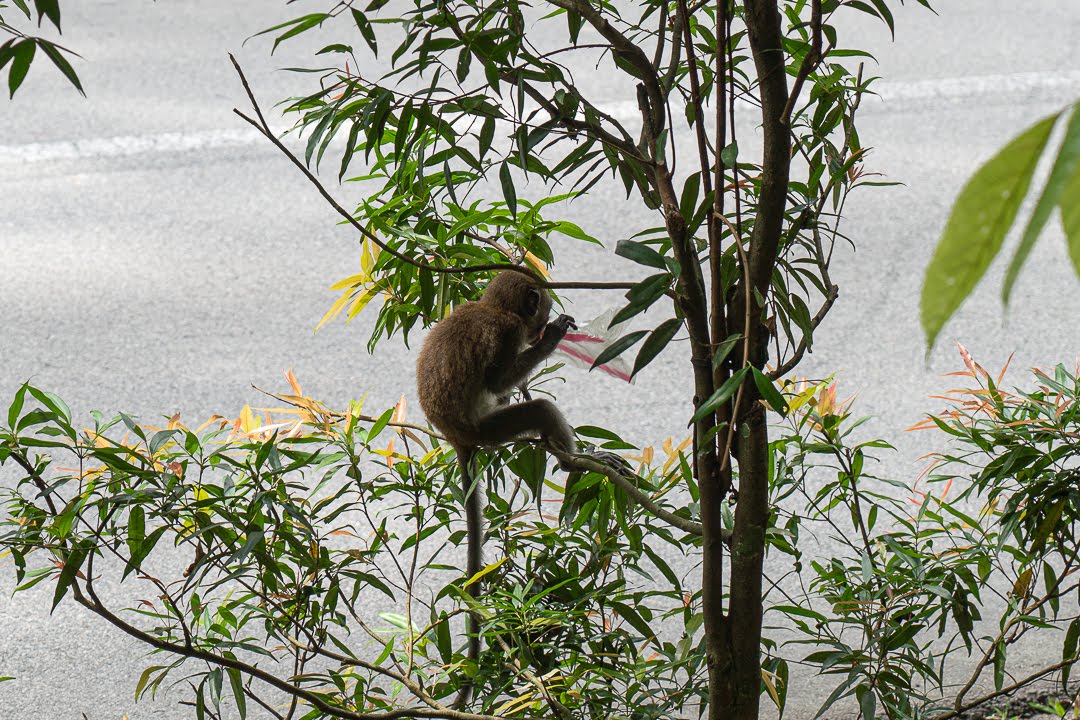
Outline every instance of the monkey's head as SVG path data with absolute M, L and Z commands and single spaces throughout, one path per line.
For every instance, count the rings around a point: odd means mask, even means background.
M 534 280 L 525 274 L 514 271 L 504 270 L 494 277 L 487 286 L 481 298 L 481 302 L 492 305 L 501 310 L 515 314 L 523 321 L 527 330 L 527 336 L 531 342 L 539 338 L 548 322 L 552 301 L 550 294 L 536 284 Z

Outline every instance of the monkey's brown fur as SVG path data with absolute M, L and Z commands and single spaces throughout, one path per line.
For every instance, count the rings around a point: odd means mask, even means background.
M 542 399 L 506 406 L 511 390 L 526 380 L 534 368 L 551 354 L 573 321 L 565 315 L 548 324 L 552 301 L 550 295 L 522 273 L 504 270 L 490 282 L 480 301 L 464 303 L 433 328 L 425 342 L 416 364 L 419 401 L 427 417 L 456 449 L 498 446 L 526 433 L 534 433 L 561 452 L 574 452 L 573 432 L 553 403 Z
M 538 436 L 552 449 L 571 454 L 576 449 L 573 431 L 557 407 L 549 400 L 539 399 L 508 405 L 511 391 L 526 381 L 534 368 L 552 353 L 574 321 L 566 314 L 549 323 L 552 298 L 527 275 L 513 271 L 502 271 L 489 283 L 480 301 L 463 303 L 431 330 L 417 359 L 417 381 L 419 400 L 426 416 L 456 450 L 462 475 L 468 546 L 467 574 L 471 578 L 482 569 L 483 521 L 483 497 L 472 476 L 470 462 L 477 448 L 499 446 L 527 433 Z M 481 648 L 475 617 L 468 655 L 475 660 Z M 472 689 L 465 687 L 457 704 L 466 702 Z M 479 584 L 474 582 L 468 590 L 476 598 Z

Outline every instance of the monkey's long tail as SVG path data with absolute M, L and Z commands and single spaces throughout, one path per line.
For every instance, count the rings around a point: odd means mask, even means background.
M 467 533 L 467 558 L 466 577 L 472 579 L 483 569 L 483 545 L 484 539 L 483 516 L 483 495 L 471 469 L 474 451 L 470 449 L 458 449 L 457 453 L 463 486 L 464 507 Z M 468 657 L 474 664 L 478 663 L 481 650 L 480 619 L 476 613 L 471 612 L 467 615 L 466 630 L 469 638 Z M 472 696 L 474 688 L 471 681 L 466 681 L 462 686 L 454 703 L 455 709 L 459 710 L 467 704 Z M 467 587 L 467 591 L 473 599 L 478 599 L 480 592 L 480 582 L 476 581 Z

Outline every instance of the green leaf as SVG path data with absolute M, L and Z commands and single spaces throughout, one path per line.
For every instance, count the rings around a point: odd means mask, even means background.
M 1075 273 L 1080 277 L 1080 166 L 1074 172 L 1062 194 L 1062 201 L 1060 207 L 1061 218 L 1068 251 Z
M 46 17 L 52 22 L 58 31 L 61 31 L 60 22 L 60 13 L 59 0 L 34 0 L 34 4 L 37 10 L 39 17 L 38 25 L 41 26 L 41 18 Z
M 516 218 L 517 197 L 515 189 L 508 164 L 505 162 L 500 166 L 499 176 L 505 201 L 512 215 Z
M 724 361 L 734 348 L 743 335 L 736 333 L 729 336 L 717 346 L 713 354 L 712 365 L 714 369 L 718 368 Z
M 682 326 L 682 320 L 678 318 L 671 318 L 660 325 L 652 331 L 638 352 L 631 374 L 631 378 L 651 362 L 668 344 Z
M 68 553 L 57 581 L 57 585 L 54 594 L 51 610 L 55 610 L 55 608 L 63 598 L 76 578 L 79 571 L 88 554 L 94 546 L 91 541 L 84 539 L 74 544 Z
M 235 668 L 226 668 L 228 673 L 232 692 L 241 720 L 246 720 L 246 697 L 243 687 L 243 679 L 239 670 Z
M 492 117 L 487 117 L 484 121 L 479 136 L 479 154 L 482 159 L 490 149 L 493 141 L 495 129 L 495 119 Z
M 1065 135 L 1044 188 L 1038 199 L 1005 275 L 1002 292 L 1003 302 L 1008 304 L 1013 286 L 1021 268 L 1049 217 L 1054 207 L 1059 205 L 1063 193 L 1080 166 L 1080 105 L 1075 105 L 1066 126 Z M 1063 205 L 1075 206 L 1080 198 L 1065 196 Z
M 36 45 L 32 39 L 26 39 L 12 46 L 13 59 L 10 67 L 8 80 L 10 93 L 11 99 L 24 80 L 34 56 Z
M 127 544 L 133 560 L 138 555 L 145 540 L 145 513 L 142 506 L 136 505 L 130 509 L 128 521 Z
M 635 285 L 626 295 L 629 303 L 618 312 L 611 320 L 609 326 L 613 326 L 625 321 L 648 309 L 660 298 L 661 298 L 670 286 L 672 278 L 668 273 L 661 273 L 646 278 Z
M 751 366 L 744 366 L 735 373 L 703 403 L 699 406 L 692 419 L 692 423 L 704 417 L 713 412 L 721 405 L 725 403 L 735 393 L 749 369 Z
M 282 28 L 292 26 L 292 28 L 276 38 L 272 47 L 271 54 L 273 54 L 280 43 L 288 39 L 306 31 L 320 24 L 330 17 L 330 13 L 313 13 L 289 20 L 259 32 L 255 36 L 266 34 Z
M 958 196 L 947 224 L 925 274 L 921 300 L 921 318 L 924 331 L 927 335 L 928 350 L 932 348 L 941 329 L 981 278 L 996 255 L 1026 193 L 1037 162 L 1059 113 L 1037 123 L 1011 142 L 978 170 Z
M 1078 641 L 1080 641 L 1080 617 L 1072 621 L 1067 630 L 1063 646 L 1062 661 L 1068 661 L 1077 657 Z M 1069 676 L 1072 666 L 1067 664 L 1062 670 L 1062 679 L 1063 687 L 1067 688 Z
M 363 13 L 352 7 L 351 11 L 354 21 L 365 41 L 371 49 L 376 58 L 378 53 L 377 39 L 371 24 Z
M 70 409 L 63 400 L 53 393 L 40 390 L 30 385 L 28 389 L 31 395 L 53 413 L 56 417 L 58 422 L 62 422 L 70 424 L 72 415 Z
M 864 687 L 859 687 L 856 694 L 860 695 L 859 700 L 860 707 L 863 720 L 873 720 L 876 716 L 876 695 L 870 688 Z
M 29 386 L 28 382 L 23 384 L 16 393 L 11 404 L 8 409 L 7 420 L 8 427 L 14 430 L 24 404 L 25 395 Z
M 649 333 L 646 331 L 635 331 L 620 338 L 602 351 L 594 361 L 590 369 L 604 364 L 617 357 L 639 341 L 643 337 Z
M 776 388 L 774 383 L 756 367 L 751 366 L 754 382 L 762 398 L 768 403 L 771 408 L 782 416 L 786 416 L 788 408 L 787 404 L 782 395 Z
M 627 240 L 621 240 L 616 244 L 615 254 L 639 264 L 663 270 L 667 269 L 663 255 L 650 246 L 643 243 Z
M 157 672 L 166 668 L 168 666 L 148 666 L 141 674 L 136 686 L 135 693 L 135 698 L 137 702 L 146 689 L 152 675 Z
M 994 667 L 994 684 L 995 690 L 1000 691 L 1004 685 L 1005 677 L 1005 668 L 1006 660 L 1005 647 L 1003 642 L 997 642 L 994 651 L 994 659 L 993 663 Z
M 53 63 L 65 76 L 72 85 L 85 97 L 86 95 L 79 79 L 74 69 L 62 55 L 59 48 L 51 42 L 39 40 L 39 45 Z
M 721 160 L 724 167 L 734 167 L 737 161 L 739 148 L 737 142 L 734 141 L 721 150 Z

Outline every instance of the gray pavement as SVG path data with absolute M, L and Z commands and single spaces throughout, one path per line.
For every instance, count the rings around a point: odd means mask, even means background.
M 65 4 L 65 42 L 87 57 L 78 67 L 89 97 L 83 101 L 40 58 L 14 102 L 0 100 L 0 405 L 28 378 L 66 398 L 76 413 L 123 410 L 149 420 L 178 411 L 188 421 L 262 402 L 250 385 L 283 388 L 283 370 L 292 367 L 307 392 L 337 407 L 366 394 L 368 407 L 388 407 L 403 393 L 412 399 L 412 350 L 391 341 L 371 357 L 364 350 L 371 317 L 312 330 L 335 296 L 325 288 L 357 266 L 357 241 L 289 164 L 230 113 L 245 101 L 225 54 L 236 51 L 265 107 L 305 88 L 305 78 L 273 69 L 305 62 L 304 46 L 283 46 L 272 60 L 266 39 L 243 40 L 291 11 L 278 3 L 219 3 L 203 0 L 180 5 L 107 2 Z M 1021 13 L 1004 0 L 941 1 L 938 18 L 913 3 L 898 9 L 896 43 L 881 24 L 853 20 L 847 44 L 870 48 L 880 57 L 881 99 L 866 100 L 860 130 L 864 143 L 875 147 L 868 165 L 905 185 L 857 194 L 848 205 L 846 231 L 858 251 L 841 250 L 834 273 L 842 294 L 801 371 L 812 377 L 837 372 L 842 395 L 857 394 L 856 413 L 875 416 L 867 431 L 888 439 L 899 448 L 883 462 L 880 473 L 910 479 L 934 438 L 901 432 L 938 404 L 927 396 L 952 385 L 941 375 L 960 365 L 951 338 L 960 338 L 986 368 L 999 368 L 1014 350 L 1013 379 L 1024 381 L 1023 368 L 1077 360 L 1080 285 L 1069 269 L 1059 229 L 1051 226 L 1018 282 L 1010 311 L 1003 319 L 996 281 L 979 289 L 947 329 L 927 364 L 917 318 L 921 275 L 954 196 L 974 169 L 1019 129 L 1080 96 L 1080 71 L 1073 60 L 1080 10 L 1067 0 L 1031 0 Z M 68 603 L 49 616 L 49 592 L 12 593 L 6 577 L 0 583 L 0 674 L 19 678 L 0 685 L 0 718 L 188 718 L 193 713 L 176 705 L 179 694 L 135 705 L 132 690 L 147 661 L 144 649 Z M 691 387 L 677 348 L 670 350 L 631 386 L 569 370 L 559 401 L 575 424 L 605 424 L 646 445 L 683 433 Z M 598 187 L 592 196 L 571 206 L 571 217 L 611 244 L 652 219 L 627 204 L 621 190 Z M 554 272 L 567 279 L 590 277 L 593 262 L 617 263 L 610 254 L 566 244 Z M 824 685 L 800 677 L 787 718 L 810 718 L 821 701 Z M 571 314 L 589 318 L 615 299 L 571 294 Z M 585 71 L 599 97 L 617 108 L 622 96 Z

